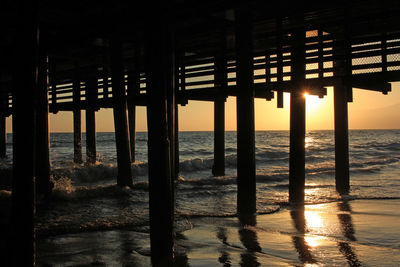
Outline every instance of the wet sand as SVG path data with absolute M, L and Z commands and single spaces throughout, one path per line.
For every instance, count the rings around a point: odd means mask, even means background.
M 176 251 L 178 256 L 179 266 L 319 266 L 400 266 L 400 199 L 387 199 L 385 200 L 356 200 L 323 204 L 307 205 L 303 208 L 284 207 L 278 212 L 240 220 L 236 218 L 194 218 L 184 222 L 193 227 L 178 234 L 176 238 Z M 118 230 L 62 235 L 51 237 L 37 241 L 37 262 L 40 267 L 48 264 L 56 266 L 106 266 L 150 266 L 150 258 L 149 235 L 143 231 Z

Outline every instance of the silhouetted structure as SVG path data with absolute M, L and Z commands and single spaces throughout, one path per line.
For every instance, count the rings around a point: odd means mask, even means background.
M 267 1 L 169 1 L 161 6 L 153 3 L 140 7 L 120 1 L 101 3 L 94 1 L 27 1 L 8 2 L 0 11 L 2 35 L 0 41 L 2 56 L 0 83 L 0 157 L 5 157 L 5 117 L 12 115 L 13 121 L 14 176 L 13 183 L 13 222 L 15 240 L 20 240 L 13 248 L 17 255 L 14 259 L 17 266 L 28 266 L 34 264 L 34 240 L 33 229 L 34 203 L 34 180 L 46 192 L 49 170 L 48 131 L 48 112 L 72 111 L 74 118 L 74 162 L 82 163 L 81 126 L 81 110 L 86 110 L 86 130 L 87 164 L 96 162 L 95 112 L 101 108 L 114 108 L 118 164 L 118 185 L 128 185 L 132 183 L 130 164 L 134 158 L 135 106 L 147 106 L 148 126 L 150 213 L 152 255 L 154 264 L 171 261 L 173 243 L 174 181 L 179 170 L 177 104 L 186 105 L 191 100 L 215 101 L 215 154 L 214 175 L 224 175 L 224 100 L 229 96 L 237 96 L 238 164 L 238 213 L 256 213 L 256 199 L 254 117 L 254 98 L 272 99 L 276 92 L 278 108 L 283 108 L 283 92 L 291 93 L 290 138 L 290 202 L 304 202 L 305 164 L 304 140 L 305 134 L 305 92 L 323 97 L 327 86 L 334 86 L 335 109 L 336 177 L 337 190 L 341 193 L 349 192 L 349 172 L 347 102 L 352 101 L 352 87 L 387 93 L 392 89 L 389 82 L 400 81 L 400 37 L 399 2 L 394 0 L 333 2 L 319 1 L 285 1 L 273 4 Z M 45 57 L 49 63 L 49 82 L 46 78 Z

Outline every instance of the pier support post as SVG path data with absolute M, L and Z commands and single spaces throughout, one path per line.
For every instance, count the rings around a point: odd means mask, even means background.
M 178 109 L 178 104 L 175 104 L 175 170 L 176 178 L 178 178 L 180 170 L 180 166 L 179 165 L 180 161 L 179 154 L 179 123 L 178 118 L 179 118 L 178 114 L 179 108 Z
M 97 85 L 97 81 L 95 77 L 90 77 L 86 83 L 86 96 L 88 104 L 85 115 L 86 119 L 86 164 L 94 164 L 96 161 L 96 134 L 95 109 L 93 106 L 95 97 L 96 99 Z
M 161 7 L 155 9 L 155 17 L 156 21 L 152 21 L 148 25 L 146 32 L 146 70 L 148 102 L 147 107 L 148 133 L 149 197 L 150 211 L 150 229 L 151 255 L 153 266 L 172 266 L 173 252 L 173 225 L 174 211 L 171 169 L 171 159 L 169 134 L 168 129 L 173 125 L 168 121 L 167 106 L 167 91 L 174 89 L 169 83 L 173 80 L 166 76 L 172 75 L 172 59 L 169 58 L 173 56 L 166 15 Z
M 342 84 L 334 86 L 334 114 L 335 136 L 335 174 L 336 190 L 341 194 L 348 194 L 350 189 L 349 168 L 349 152 L 348 129 L 348 111 L 347 96 L 346 92 L 347 87 Z
M 49 196 L 54 185 L 50 181 L 50 153 L 49 132 L 48 121 L 49 123 L 48 78 L 48 59 L 41 47 L 39 56 L 38 75 L 37 98 L 36 128 L 36 193 L 46 196 Z
M 86 120 L 86 163 L 89 164 L 94 164 L 96 161 L 96 141 L 95 120 L 95 110 L 91 108 L 87 108 L 85 116 Z
M 83 162 L 82 157 L 82 142 L 81 123 L 81 119 L 80 98 L 80 82 L 78 74 L 78 70 L 75 70 L 75 72 L 73 84 L 73 102 L 74 106 L 73 115 L 73 131 L 74 153 L 74 163 L 80 164 Z
M 136 143 L 136 105 L 131 102 L 132 103 L 128 103 L 128 124 L 129 128 L 130 144 L 131 162 L 135 162 L 136 158 L 135 159 Z M 134 70 L 134 71 L 129 73 L 128 76 L 128 80 L 127 95 L 128 99 L 135 99 L 140 93 L 140 73 L 138 70 Z
M 7 155 L 6 150 L 6 143 L 7 139 L 6 128 L 6 117 L 2 115 L 0 115 L 0 158 L 6 158 Z
M 348 128 L 348 106 L 349 92 L 352 93 L 352 88 L 347 85 L 342 78 L 334 87 L 334 116 L 335 138 L 335 179 L 337 192 L 341 194 L 348 194 L 350 189 L 349 164 L 349 151 Z M 340 59 L 334 60 L 334 73 L 335 77 L 341 77 L 345 78 L 351 75 L 351 68 L 352 62 L 350 57 L 351 51 L 351 46 L 348 41 L 348 35 L 345 30 L 344 35 L 339 34 L 336 38 L 344 39 L 343 45 L 335 45 L 333 49 L 333 55 Z
M 122 54 L 122 42 L 117 38 L 112 38 L 110 41 L 110 57 L 111 65 L 112 87 L 114 102 L 113 112 L 114 116 L 115 135 L 116 141 L 118 170 L 117 183 L 120 186 L 131 186 L 132 184 L 131 159 L 130 142 L 127 113 L 127 107 L 125 87 L 125 82 L 123 61 Z
M 214 176 L 221 176 L 225 175 L 225 103 L 226 99 L 225 97 L 225 93 L 227 86 L 227 63 L 224 57 L 225 50 L 225 31 L 221 42 L 222 49 L 221 54 L 215 57 L 215 71 L 214 75 L 215 85 L 218 91 L 218 94 L 214 100 L 214 163 L 213 167 L 212 172 Z
M 290 148 L 289 171 L 289 202 L 300 204 L 304 202 L 305 176 L 305 97 L 303 92 L 292 92 L 290 99 Z
M 18 16 L 19 21 L 14 32 L 13 59 L 13 93 L 13 168 L 12 191 L 12 230 L 10 242 L 12 262 L 9 266 L 35 266 L 35 236 L 34 225 L 35 203 L 35 140 L 36 120 L 35 93 L 37 85 L 38 61 L 37 62 L 38 44 L 38 27 L 36 19 L 36 8 L 35 1 L 24 1 L 20 8 Z
M 128 116 L 129 126 L 130 144 L 130 148 L 131 162 L 135 162 L 136 139 L 136 106 L 132 104 L 130 105 L 128 105 Z
M 81 111 L 78 107 L 78 109 L 73 110 L 73 130 L 74 154 L 74 163 L 80 164 L 83 162 L 82 157 L 82 142 L 81 123 Z
M 251 10 L 244 8 L 236 9 L 235 15 L 236 23 L 236 32 L 237 67 L 236 68 L 238 94 L 237 97 L 237 182 L 238 186 L 237 199 L 238 214 L 245 213 L 251 214 L 256 212 L 256 187 L 255 154 L 254 98 L 253 49 L 253 40 Z
M 289 202 L 292 203 L 300 204 L 304 203 L 305 175 L 305 133 L 306 113 L 304 89 L 305 71 L 305 53 L 304 46 L 305 32 L 302 30 L 297 30 L 292 35 L 293 41 L 292 64 L 292 79 L 294 82 L 295 86 L 292 90 L 290 101 L 290 148 L 289 171 Z
M 177 175 L 175 165 L 176 164 L 175 159 L 176 159 L 175 154 L 176 150 L 175 145 L 176 138 L 175 137 L 176 132 L 175 121 L 176 116 L 175 115 L 176 110 L 175 99 L 175 74 L 174 69 L 175 68 L 171 67 L 167 78 L 167 82 L 170 87 L 167 90 L 167 108 L 168 132 L 170 143 L 170 157 L 171 167 L 172 189 L 174 195 L 175 183 L 176 178 L 177 180 Z M 171 66 L 175 66 L 174 62 L 172 62 Z
M 217 97 L 214 101 L 214 163 L 213 167 L 212 172 L 214 176 L 221 176 L 225 175 L 225 99 L 222 97 Z

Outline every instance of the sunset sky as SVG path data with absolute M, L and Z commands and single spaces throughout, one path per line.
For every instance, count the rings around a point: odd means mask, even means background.
M 354 102 L 349 104 L 349 129 L 400 129 L 400 83 L 392 83 L 392 91 L 387 95 L 377 92 L 355 89 L 353 94 Z M 255 99 L 255 124 L 256 130 L 289 130 L 289 94 L 285 94 L 285 101 L 283 110 L 276 108 L 276 98 L 271 101 L 260 99 Z M 179 107 L 179 131 L 213 131 L 213 102 L 190 101 L 185 107 Z M 333 105 L 333 89 L 328 87 L 328 95 L 321 99 L 316 96 L 307 96 L 307 130 L 332 129 L 334 124 Z M 72 112 L 60 112 L 56 114 L 50 114 L 50 128 L 51 132 L 72 132 Z M 107 132 L 114 131 L 112 109 L 101 109 L 96 115 L 96 130 L 99 132 Z M 226 131 L 232 131 L 236 130 L 236 99 L 233 97 L 229 97 L 226 103 Z M 144 107 L 137 107 L 137 121 L 136 123 L 137 131 L 147 131 L 146 118 L 146 112 Z M 11 118 L 7 118 L 7 132 L 11 132 Z M 84 112 L 82 112 L 82 131 L 85 131 L 85 119 Z

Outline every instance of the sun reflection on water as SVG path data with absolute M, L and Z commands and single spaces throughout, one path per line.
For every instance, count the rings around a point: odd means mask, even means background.
M 313 247 L 311 248 L 318 247 L 322 242 L 322 238 L 319 236 L 306 235 L 305 238 L 305 240 L 309 247 Z
M 306 224 L 308 228 L 309 232 L 311 230 L 318 230 L 314 228 L 320 228 L 324 227 L 324 225 L 323 220 L 319 212 L 317 212 L 310 210 L 306 210 L 305 212 Z
M 315 141 L 313 137 L 308 136 L 306 137 L 305 138 L 305 148 L 307 148 L 312 145 Z

